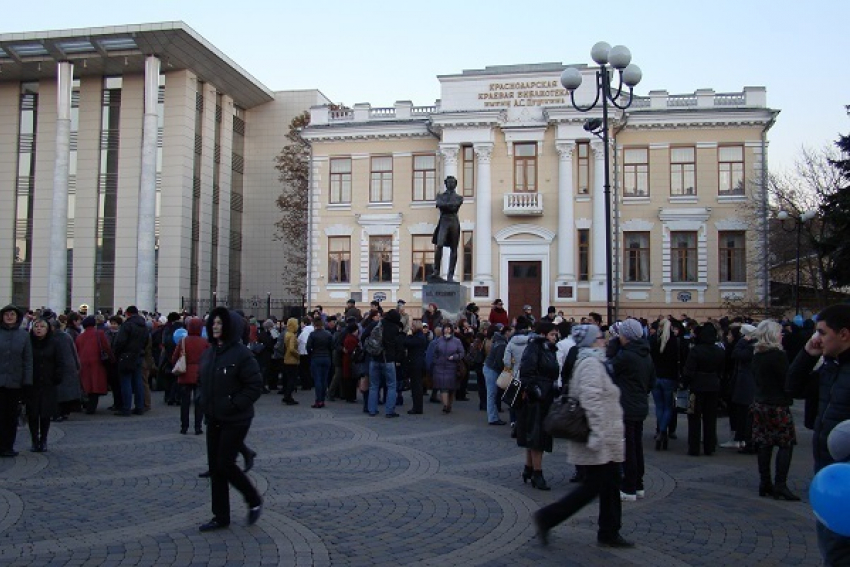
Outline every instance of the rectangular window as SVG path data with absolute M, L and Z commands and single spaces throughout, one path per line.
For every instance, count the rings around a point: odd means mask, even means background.
M 392 282 L 392 236 L 371 236 L 369 240 L 369 282 Z
M 650 263 L 649 232 L 624 232 L 624 281 L 629 282 L 650 282 Z
M 330 198 L 329 202 L 332 204 L 351 203 L 352 163 L 351 158 L 335 158 L 330 160 Z
M 461 148 L 462 156 L 463 174 L 462 185 L 462 193 L 464 197 L 474 197 L 475 175 L 474 150 L 473 146 L 464 146 Z
M 722 231 L 718 233 L 719 249 L 719 282 L 746 282 L 746 265 L 745 232 L 741 231 Z
M 393 160 L 392 156 L 371 157 L 371 174 L 370 197 L 370 202 L 392 202 L 392 176 Z
M 742 146 L 720 146 L 718 150 L 719 186 L 719 195 L 744 195 L 745 191 L 744 174 L 744 158 Z
M 697 233 L 689 231 L 680 231 L 678 232 L 671 232 L 671 240 L 670 244 L 671 258 L 671 281 L 676 282 L 697 282 Z
M 436 159 L 434 155 L 415 155 L 413 158 L 413 201 L 433 201 L 435 198 L 436 182 Z
M 589 229 L 578 229 L 578 281 L 589 281 L 589 268 L 590 260 L 589 237 Z
M 463 231 L 461 234 L 461 241 L 463 245 L 463 264 L 462 281 L 468 282 L 473 280 L 473 231 Z
M 537 188 L 537 143 L 518 143 L 514 145 L 514 168 L 515 172 L 514 187 L 514 192 L 536 192 Z
M 683 196 L 696 195 L 695 178 L 695 150 L 692 146 L 682 148 L 672 148 L 670 152 L 671 166 L 670 164 L 671 188 L 671 196 Z
M 627 197 L 644 197 L 649 196 L 648 169 L 648 149 L 644 148 L 631 148 L 624 150 L 624 158 L 623 195 Z
M 328 237 L 328 283 L 350 283 L 351 255 L 351 240 L 349 236 Z
M 578 164 L 578 180 L 577 193 L 581 195 L 585 195 L 589 194 L 589 174 L 590 170 L 589 155 L 589 142 L 580 142 L 577 144 Z
M 431 241 L 431 235 L 418 235 L 413 236 L 412 249 L 412 256 L 413 268 L 411 282 L 426 282 L 428 274 L 430 273 L 433 266 L 435 249 Z

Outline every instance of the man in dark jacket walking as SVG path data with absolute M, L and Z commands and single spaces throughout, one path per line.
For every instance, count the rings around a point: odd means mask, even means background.
M 0 457 L 14 457 L 18 454 L 14 449 L 17 429 L 18 403 L 21 397 L 21 387 L 33 385 L 33 361 L 31 341 L 27 331 L 21 328 L 23 313 L 12 305 L 8 305 L 0 311 Z
M 122 410 L 114 414 L 121 416 L 130 416 L 133 399 L 136 406 L 131 413 L 138 415 L 144 414 L 144 390 L 142 370 L 145 349 L 151 337 L 144 318 L 140 315 L 136 306 L 131 305 L 125 310 L 128 316 L 119 329 L 113 348 L 117 363 L 121 382 L 122 404 Z
M 252 353 L 241 341 L 244 319 L 234 312 L 229 311 L 224 307 L 217 307 L 211 312 L 207 322 L 207 335 L 211 346 L 201 356 L 199 379 L 200 389 L 199 406 L 203 409 L 207 422 L 207 448 L 211 485 L 213 519 L 198 528 L 203 532 L 226 528 L 230 523 L 229 485 L 233 485 L 243 496 L 249 508 L 248 524 L 252 526 L 259 518 L 262 506 L 262 498 L 251 482 L 235 463 L 237 454 L 244 443 L 254 415 L 254 404 L 261 395 L 263 386 L 262 377 L 258 363 Z
M 816 380 L 819 385 L 818 408 L 814 424 L 813 441 L 814 473 L 834 462 L 829 450 L 827 442 L 830 432 L 842 421 L 850 419 L 850 304 L 837 304 L 827 308 L 818 315 L 816 331 L 798 354 L 788 371 L 786 389 L 797 397 L 804 397 L 808 381 Z M 821 522 L 816 522 L 819 547 L 826 566 L 850 565 L 850 538 L 834 533 Z M 811 372 L 821 356 L 824 362 L 817 373 Z
M 648 397 L 655 385 L 656 375 L 648 342 L 643 336 L 643 328 L 637 319 L 628 319 L 619 326 L 619 350 L 613 358 L 614 382 L 620 390 L 621 394 L 620 398 L 623 414 L 625 437 L 625 460 L 623 464 L 623 477 L 621 499 L 625 501 L 633 501 L 644 496 L 644 487 L 643 480 L 645 471 L 642 438 L 644 422 L 648 414 Z

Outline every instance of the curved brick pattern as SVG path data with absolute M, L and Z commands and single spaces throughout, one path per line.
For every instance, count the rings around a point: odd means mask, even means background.
M 208 481 L 196 476 L 206 468 L 205 437 L 179 435 L 178 409 L 157 405 L 147 416 L 118 419 L 104 413 L 93 416 L 76 415 L 51 429 L 50 452 L 0 460 L 0 565 L 29 566 L 53 565 L 163 566 L 211 565 L 376 566 L 391 565 L 497 567 L 564 565 L 683 566 L 819 564 L 811 513 L 807 503 L 788 503 L 758 497 L 755 458 L 723 450 L 711 457 L 685 457 L 683 441 L 673 441 L 669 452 L 654 452 L 646 421 L 646 499 L 623 505 L 623 535 L 639 543 L 635 550 L 611 550 L 595 546 L 597 507 L 593 504 L 551 532 L 549 548 L 538 546 L 529 519 L 531 512 L 568 491 L 571 472 L 562 445 L 544 459 L 544 471 L 554 490 L 543 493 L 520 481 L 524 454 L 508 436 L 508 427 L 489 427 L 475 402 L 457 404 L 452 415 L 441 415 L 439 406 L 426 404 L 424 416 L 403 416 L 394 420 L 363 415 L 360 404 L 331 403 L 324 411 L 309 409 L 310 396 L 301 394 L 299 407 L 281 406 L 279 396 L 263 396 L 247 443 L 259 452 L 251 477 L 265 498 L 264 514 L 257 526 L 245 527 L 245 506 L 232 491 L 233 523 L 229 530 L 200 534 L 196 525 L 210 518 Z M 810 477 L 809 434 L 802 431 L 789 484 L 804 498 Z M 26 449 L 27 431 L 20 429 L 18 449 Z M 687 434 L 683 418 L 678 431 L 682 440 Z

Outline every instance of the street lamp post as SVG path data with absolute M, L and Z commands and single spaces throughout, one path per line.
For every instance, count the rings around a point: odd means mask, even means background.
M 801 257 L 800 253 L 801 241 L 801 233 L 803 226 L 808 224 L 817 214 L 813 211 L 806 211 L 796 215 L 781 210 L 777 215 L 777 219 L 781 221 L 781 227 L 784 231 L 789 232 L 796 231 L 796 249 L 795 272 L 795 286 L 794 291 L 795 315 L 800 315 L 800 303 Z M 787 229 L 785 222 L 789 220 L 793 221 L 794 225 Z
M 598 42 L 592 48 L 591 57 L 600 66 L 596 72 L 596 96 L 592 104 L 583 107 L 576 103 L 575 91 L 582 83 L 582 74 L 576 67 L 569 67 L 562 72 L 561 79 L 562 86 L 569 91 L 572 107 L 581 112 L 587 112 L 596 108 L 601 98 L 602 114 L 601 122 L 598 118 L 588 120 L 583 128 L 601 138 L 603 144 L 606 253 L 607 318 L 609 324 L 613 324 L 613 269 L 611 197 L 608 111 L 609 103 L 618 109 L 625 110 L 631 105 L 633 98 L 633 88 L 641 81 L 642 73 L 639 67 L 631 63 L 631 53 L 627 47 L 620 45 L 612 47 L 607 42 Z M 612 85 L 612 77 L 614 73 L 618 75 L 618 84 L 615 89 Z M 628 96 L 627 100 L 623 88 L 624 84 L 628 89 Z

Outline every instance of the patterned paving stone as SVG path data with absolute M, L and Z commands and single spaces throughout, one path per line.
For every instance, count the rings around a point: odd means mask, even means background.
M 150 566 L 269 565 L 347 567 L 392 565 L 489 567 L 600 565 L 644 566 L 819 565 L 811 511 L 807 503 L 788 503 L 758 497 L 755 458 L 720 449 L 713 457 L 686 457 L 684 440 L 672 441 L 670 452 L 654 452 L 649 433 L 645 435 L 647 498 L 623 505 L 623 534 L 639 544 L 632 550 L 603 549 L 595 545 L 597 507 L 593 504 L 552 531 L 550 547 L 539 546 L 529 522 L 530 513 L 573 488 L 563 446 L 544 458 L 544 471 L 553 491 L 539 492 L 519 479 L 524 457 L 504 427 L 489 427 L 475 402 L 457 403 L 451 415 L 442 415 L 438 407 L 426 404 L 424 416 L 407 416 L 394 420 L 367 417 L 359 404 L 331 403 L 324 410 L 309 409 L 310 394 L 302 394 L 300 407 L 281 406 L 278 396 L 263 396 L 247 443 L 260 453 L 250 476 L 265 497 L 264 515 L 256 525 L 247 528 L 237 493 L 232 492 L 234 521 L 229 530 L 200 534 L 196 526 L 210 518 L 208 481 L 196 476 L 206 468 L 204 436 L 179 435 L 179 409 L 155 404 L 151 413 L 127 419 L 100 413 L 94 416 L 74 415 L 70 421 L 53 426 L 47 454 L 21 453 L 17 459 L 0 459 L 0 566 Z M 810 479 L 810 433 L 802 429 L 789 483 L 804 499 Z M 20 429 L 18 449 L 25 449 L 26 430 Z M 679 438 L 686 438 L 686 424 L 680 419 Z

